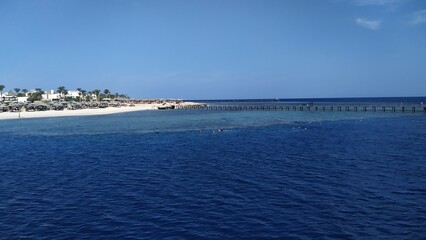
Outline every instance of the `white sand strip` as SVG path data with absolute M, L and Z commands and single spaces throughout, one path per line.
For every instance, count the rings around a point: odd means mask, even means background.
M 153 104 L 141 104 L 134 107 L 121 107 L 117 108 L 113 107 L 93 109 L 68 110 L 55 111 L 55 110 L 42 111 L 28 112 L 20 112 L 22 113 L 14 112 L 6 112 L 0 113 L 0 120 L 26 118 L 42 118 L 57 117 L 80 116 L 102 115 L 120 113 L 138 111 L 144 110 L 157 109 L 157 107 Z
M 102 115 L 120 113 L 137 111 L 148 110 L 156 110 L 158 106 L 161 106 L 161 104 L 137 104 L 133 107 L 113 107 L 93 109 L 68 110 L 57 111 L 53 110 L 44 111 L 26 112 L 0 112 L 0 120 L 15 119 L 24 118 L 42 118 L 57 117 L 80 116 Z M 184 103 L 180 103 L 180 105 L 196 105 L 199 103 L 185 102 Z

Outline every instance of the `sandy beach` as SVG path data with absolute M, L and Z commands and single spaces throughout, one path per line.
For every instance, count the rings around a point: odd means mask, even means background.
M 156 110 L 162 104 L 137 104 L 133 107 L 112 107 L 104 108 L 88 109 L 70 110 L 66 110 L 68 109 L 58 111 L 52 110 L 45 111 L 17 112 L 0 112 L 0 120 L 18 119 L 37 118 L 63 117 L 74 116 L 82 116 L 103 115 L 121 113 L 138 111 L 149 110 Z M 181 103 L 178 105 L 195 105 L 199 103 L 184 102 L 186 103 Z

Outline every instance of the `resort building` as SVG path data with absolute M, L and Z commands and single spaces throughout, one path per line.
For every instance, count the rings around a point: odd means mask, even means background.
M 68 90 L 66 95 L 59 93 L 55 90 L 50 90 L 42 92 L 41 97 L 41 101 L 56 101 L 67 100 L 80 101 L 80 97 L 82 101 L 97 101 L 99 96 L 93 93 L 87 93 L 83 95 L 81 91 L 75 90 Z M 24 93 L 26 94 L 20 93 L 19 95 L 14 93 L 12 91 L 0 93 L 0 102 L 27 102 L 29 97 L 33 94 L 41 91 L 40 89 L 36 90 L 37 89 L 33 89 Z M 112 98 L 103 98 L 103 100 L 109 102 L 113 100 Z M 113 98 L 117 101 L 120 101 L 121 98 Z M 121 100 L 128 100 L 126 97 Z M 99 94 L 103 96 L 105 95 Z
M 61 98 L 61 94 L 57 93 L 53 90 L 49 90 L 51 91 L 47 91 L 43 94 L 42 95 L 42 99 L 48 101 L 59 101 Z
M 24 97 L 17 97 L 17 102 L 20 102 L 24 103 L 28 101 L 28 97 L 26 96 L 22 96 Z
M 16 97 L 14 93 L 11 91 L 7 92 L 2 92 L 0 95 L 0 102 L 11 102 L 16 101 Z
M 68 93 L 64 96 L 67 98 L 71 98 L 75 99 L 79 97 L 80 97 L 80 91 L 76 90 L 68 90 Z
M 48 91 L 47 91 L 43 94 L 42 95 L 43 100 L 52 101 L 58 101 L 61 99 L 68 98 L 77 99 L 79 96 L 80 98 L 80 91 L 76 90 L 70 90 L 66 92 L 68 92 L 64 97 L 62 94 L 58 93 L 54 90 L 50 90 Z
M 13 102 L 17 100 L 17 97 L 13 95 L 9 95 L 8 93 L 6 94 L 2 94 L 1 99 L 1 101 L 6 102 Z

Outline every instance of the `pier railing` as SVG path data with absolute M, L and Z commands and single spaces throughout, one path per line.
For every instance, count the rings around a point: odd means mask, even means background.
M 306 106 L 300 105 L 190 105 L 186 106 L 176 106 L 175 109 L 180 110 L 195 110 L 218 111 L 324 111 L 351 112 L 410 112 L 414 113 L 417 112 L 421 112 L 426 113 L 426 106 L 366 106 L 360 105 L 361 106 L 328 105 Z

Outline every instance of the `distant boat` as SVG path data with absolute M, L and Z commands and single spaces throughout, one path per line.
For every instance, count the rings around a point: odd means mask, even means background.
M 173 105 L 165 105 L 157 107 L 158 110 L 175 109 L 175 106 Z

